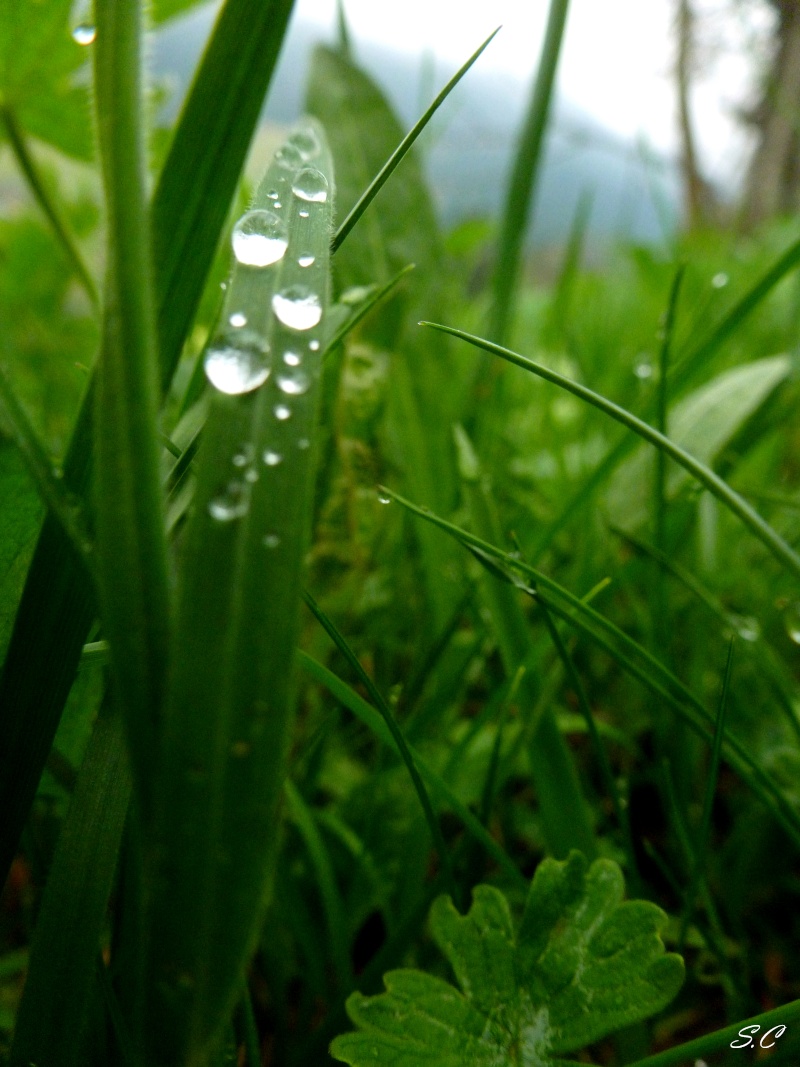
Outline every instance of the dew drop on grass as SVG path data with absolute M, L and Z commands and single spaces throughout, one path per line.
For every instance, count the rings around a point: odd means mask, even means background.
M 280 421 L 284 421 L 289 419 L 291 415 L 291 410 L 286 404 L 279 404 L 274 407 L 273 412 L 276 418 Z
M 755 617 L 749 616 L 741 616 L 736 620 L 735 625 L 736 631 L 742 640 L 752 643 L 756 642 L 759 638 L 761 632 L 759 622 Z
M 239 328 L 221 335 L 207 350 L 204 359 L 204 368 L 207 378 L 216 389 L 228 395 L 238 395 L 250 392 L 264 383 L 270 374 L 269 347 L 265 341 L 254 332 Z
M 305 219 L 309 218 L 309 211 L 306 209 L 301 209 L 298 214 L 299 214 L 299 217 Z
M 800 645 L 800 602 L 795 602 L 787 608 L 785 615 L 785 621 L 786 631 L 789 638 L 794 644 Z
M 729 282 L 729 276 L 723 272 L 719 272 L 713 276 L 711 283 L 712 287 L 716 289 L 724 288 Z
M 280 219 L 274 212 L 262 209 L 255 209 L 242 216 L 236 224 L 232 233 L 232 245 L 234 254 L 238 262 L 244 265 L 259 268 L 267 267 L 279 261 L 285 253 L 287 246 L 287 240 L 283 231 L 283 225 Z
M 317 137 L 313 130 L 308 129 L 297 131 L 290 136 L 287 143 L 287 147 L 290 146 L 296 151 L 304 162 L 307 161 L 320 152 L 320 145 Z
M 283 356 L 283 361 L 287 366 L 296 367 L 300 365 L 301 361 L 301 355 L 292 351 L 287 351 Z
M 247 316 L 240 312 L 235 312 L 229 316 L 229 324 L 234 328 L 241 328 L 247 325 Z
M 653 377 L 653 367 L 650 361 L 645 359 L 641 359 L 634 365 L 634 373 L 637 378 L 642 381 L 648 380 Z
M 307 450 L 310 446 L 310 442 L 308 438 L 303 437 L 297 440 L 297 448 L 301 450 Z
M 93 43 L 96 39 L 97 34 L 96 28 L 93 24 L 86 22 L 82 22 L 72 28 L 72 35 L 73 39 L 78 45 L 87 46 Z
M 293 168 L 306 161 L 297 145 L 290 139 L 275 153 L 275 160 L 282 166 L 286 168 Z
M 254 468 L 251 467 L 246 471 L 244 476 L 246 481 L 251 484 L 255 483 L 259 477 L 258 471 Z
M 253 444 L 247 443 L 242 446 L 240 450 L 234 454 L 232 461 L 233 465 L 240 468 L 245 467 L 252 461 L 254 451 Z
M 303 372 L 298 370 L 291 374 L 283 374 L 278 376 L 277 381 L 278 388 L 285 394 L 295 396 L 303 395 L 308 389 L 310 385 L 310 378 Z
M 315 256 L 311 254 L 304 254 L 299 256 L 297 261 L 299 266 L 302 268 L 310 267 L 315 261 Z
M 208 509 L 210 516 L 220 522 L 230 522 L 242 517 L 247 513 L 249 506 L 248 496 L 242 483 L 238 481 L 230 481 L 222 491 L 209 502 Z
M 265 547 L 269 549 L 275 549 L 280 543 L 280 539 L 278 535 L 274 534 L 269 534 L 264 537 L 262 542 Z
M 391 504 L 391 497 L 384 492 L 378 490 L 378 499 L 379 503 L 384 504 Z
M 317 352 L 320 348 L 320 343 L 318 339 L 312 339 L 309 343 L 308 347 L 311 352 Z
M 279 200 L 279 194 L 277 190 L 272 190 L 267 193 L 269 199 L 274 200 Z
M 319 296 L 308 288 L 300 285 L 292 285 L 275 294 L 272 299 L 272 307 L 276 316 L 281 323 L 291 329 L 299 331 L 304 331 L 312 328 L 320 322 L 322 315 L 322 309 Z
M 328 195 L 328 182 L 324 175 L 317 169 L 309 167 L 300 171 L 296 177 L 292 186 L 292 192 L 300 199 L 308 202 L 323 203 L 327 201 Z
M 264 464 L 268 466 L 276 466 L 282 462 L 282 455 L 272 450 L 266 450 L 263 455 Z

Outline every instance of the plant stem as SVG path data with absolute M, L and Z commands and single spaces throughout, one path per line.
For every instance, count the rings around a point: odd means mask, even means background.
M 48 191 L 14 113 L 7 104 L 0 104 L 0 117 L 5 127 L 11 149 L 33 195 L 51 225 L 95 311 L 99 311 L 100 301 L 96 285 L 66 224 L 55 202 Z

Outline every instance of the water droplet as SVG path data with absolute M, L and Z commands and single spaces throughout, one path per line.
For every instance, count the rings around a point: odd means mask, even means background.
M 265 547 L 271 549 L 276 548 L 280 543 L 280 539 L 278 535 L 274 534 L 269 534 L 263 538 L 262 542 Z
M 637 362 L 634 368 L 634 375 L 640 380 L 644 381 L 653 377 L 653 367 L 649 360 L 642 359 Z
M 796 644 L 800 645 L 800 602 L 795 602 L 787 608 L 784 616 L 787 634 L 791 641 Z
M 52 477 L 57 480 L 61 480 L 64 476 L 62 468 L 58 467 L 54 467 L 52 470 Z
M 287 240 L 282 230 L 283 224 L 275 212 L 259 209 L 248 212 L 239 219 L 232 232 L 232 245 L 237 261 L 244 265 L 260 268 L 269 266 L 279 261 L 285 253 L 287 246 Z
M 229 320 L 230 325 L 234 328 L 241 328 L 247 325 L 247 318 L 242 312 L 236 312 L 230 315 Z
M 249 741 L 244 740 L 240 740 L 233 743 L 231 747 L 231 754 L 236 758 L 243 758 L 250 754 L 252 747 Z
M 310 384 L 310 380 L 304 372 L 297 371 L 293 374 L 289 374 L 279 375 L 277 379 L 277 385 L 282 392 L 288 395 L 301 395 L 308 391 Z
M 311 329 L 321 321 L 322 311 L 319 296 L 304 286 L 295 285 L 282 290 L 274 295 L 272 299 L 272 305 L 274 313 L 281 323 L 291 329 L 301 331 Z
M 288 168 L 295 167 L 306 161 L 303 157 L 298 147 L 290 139 L 275 153 L 275 160 L 282 166 Z
M 284 363 L 288 366 L 295 367 L 299 366 L 301 362 L 301 357 L 298 353 L 291 351 L 284 352 L 283 359 Z
M 240 481 L 230 481 L 222 492 L 210 501 L 208 507 L 209 514 L 219 522 L 229 522 L 242 517 L 248 512 L 249 502 L 245 488 Z
M 752 643 L 756 642 L 759 638 L 761 633 L 760 625 L 757 619 L 751 616 L 741 616 L 736 619 L 734 623 L 736 631 L 741 638 L 746 641 Z
M 252 467 L 246 471 L 244 476 L 246 481 L 251 484 L 252 484 L 258 481 L 259 475 L 258 471 Z
M 724 288 L 729 282 L 729 276 L 723 272 L 719 272 L 712 277 L 711 284 L 713 288 L 718 289 Z
M 311 254 L 304 254 L 298 257 L 298 264 L 301 268 L 305 268 L 311 266 L 315 261 L 315 256 Z
M 294 132 L 289 138 L 286 147 L 290 146 L 295 149 L 303 161 L 307 161 L 320 152 L 320 144 L 316 133 L 311 129 L 304 129 Z
M 238 329 L 220 336 L 207 350 L 204 359 L 204 370 L 210 383 L 221 392 L 230 395 L 240 395 L 256 389 L 266 381 L 270 371 L 269 348 L 265 341 L 252 331 Z
M 81 22 L 72 29 L 72 35 L 73 39 L 78 45 L 87 46 L 93 43 L 96 39 L 97 33 L 96 28 L 93 24 Z
M 300 218 L 306 219 L 309 218 L 309 211 L 306 209 L 301 209 L 298 213 Z
M 273 205 L 276 210 L 281 210 L 282 208 L 282 204 L 280 201 L 276 200 Z
M 383 491 L 378 491 L 378 499 L 379 503 L 383 504 L 387 504 L 391 503 L 391 497 Z
M 315 352 L 319 351 L 320 347 L 320 343 L 318 339 L 312 339 L 309 343 L 308 347 L 310 351 Z
M 223 292 L 227 290 L 227 283 L 223 281 L 223 282 L 220 283 L 220 288 Z
M 281 463 L 283 458 L 281 454 L 271 450 L 266 450 L 263 455 L 263 460 L 266 466 L 276 466 Z
M 273 411 L 276 418 L 280 421 L 284 421 L 289 419 L 291 415 L 291 409 L 287 406 L 283 404 L 279 404 L 274 407 Z
M 317 169 L 309 167 L 300 171 L 294 181 L 292 188 L 294 195 L 305 201 L 323 203 L 328 199 L 328 182 L 324 175 Z
M 243 445 L 239 452 L 235 453 L 232 459 L 233 465 L 240 468 L 247 466 L 252 461 L 253 453 L 253 447 L 250 443 Z
M 279 200 L 279 194 L 277 190 L 272 190 L 267 193 L 269 199 L 274 200 Z
M 301 450 L 307 450 L 310 446 L 310 442 L 308 438 L 303 437 L 297 440 L 297 448 Z

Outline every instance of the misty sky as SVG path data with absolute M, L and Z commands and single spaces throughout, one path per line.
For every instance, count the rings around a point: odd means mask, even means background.
M 674 88 L 671 74 L 674 54 L 673 13 L 675 0 L 571 0 L 559 78 L 560 92 L 608 127 L 629 138 L 643 137 L 651 147 L 674 154 L 677 145 Z M 540 46 L 548 7 L 547 0 L 345 0 L 345 10 L 355 36 L 414 53 L 430 52 L 441 67 L 437 83 L 463 61 L 499 23 L 504 28 L 479 62 L 486 68 L 509 72 L 529 81 Z M 697 7 L 704 17 L 701 38 L 702 74 L 694 94 L 697 130 L 708 175 L 728 179 L 741 167 L 746 143 L 730 111 L 752 94 L 753 66 L 747 44 L 751 34 L 759 35 L 769 23 L 765 11 L 752 2 L 742 6 L 740 15 L 731 14 L 732 0 L 699 0 Z M 297 15 L 331 27 L 335 18 L 335 0 L 298 0 Z

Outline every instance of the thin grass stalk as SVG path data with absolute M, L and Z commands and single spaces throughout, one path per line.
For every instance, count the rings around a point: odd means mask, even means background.
M 505 344 L 512 319 L 523 244 L 526 236 L 541 163 L 543 141 L 549 118 L 551 100 L 570 0 L 551 0 L 546 31 L 527 115 L 520 137 L 502 219 L 492 286 L 492 307 L 489 325 L 489 336 L 498 344 Z
M 141 68 L 142 10 L 137 0 L 98 0 L 96 6 L 97 40 L 94 52 L 98 131 L 108 224 L 108 277 L 104 317 L 104 342 L 98 370 L 95 417 L 97 571 L 103 624 L 110 645 L 113 675 L 131 746 L 132 764 L 145 812 L 158 714 L 162 704 L 169 651 L 171 606 L 168 579 L 158 437 L 158 356 L 147 204 Z

